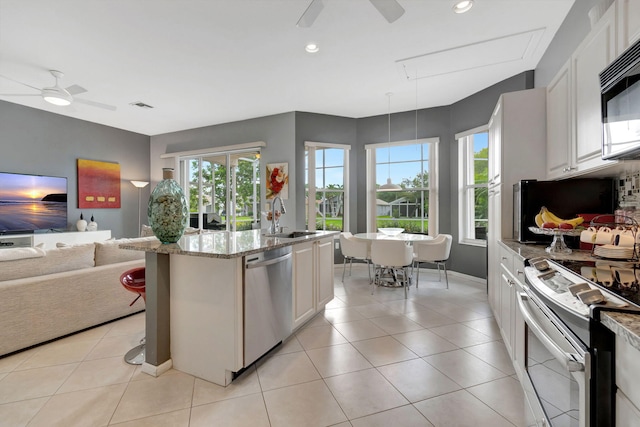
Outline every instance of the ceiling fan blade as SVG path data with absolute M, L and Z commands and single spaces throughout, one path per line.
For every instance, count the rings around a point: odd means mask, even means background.
M 0 75 L 0 77 L 1 77 L 14 82 L 22 85 L 36 90 L 41 91 L 41 88 L 36 87 L 22 82 L 9 77 L 4 75 Z
M 386 20 L 390 23 L 392 23 L 398 19 L 403 15 L 405 11 L 403 7 L 395 0 L 369 0 L 373 5 Z
M 72 95 L 76 95 L 87 92 L 88 91 L 84 88 L 78 85 L 74 84 L 66 88 L 67 92 Z
M 41 94 L 20 94 L 9 93 L 5 94 L 0 94 L 0 96 L 41 96 Z
M 87 100 L 84 99 L 74 98 L 74 102 L 80 103 L 91 106 L 106 109 L 111 111 L 115 111 L 118 109 L 114 106 L 110 105 Z
M 322 10 L 324 6 L 321 0 L 312 0 L 307 8 L 300 18 L 296 25 L 299 27 L 308 28 L 313 24 Z

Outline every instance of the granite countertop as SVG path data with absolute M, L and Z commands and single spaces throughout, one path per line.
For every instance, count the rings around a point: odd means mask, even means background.
M 547 245 L 538 245 L 521 243 L 515 240 L 507 239 L 500 241 L 509 248 L 525 259 L 529 259 L 538 257 L 542 257 L 554 260 L 565 260 L 588 261 L 597 261 L 597 258 L 594 258 L 590 250 L 585 250 L 573 249 L 571 254 L 550 254 L 545 251 Z
M 123 243 L 119 247 L 123 249 L 135 250 L 165 254 L 176 254 L 229 259 L 266 251 L 308 241 L 312 241 L 338 234 L 338 231 L 317 231 L 313 234 L 294 238 L 282 238 L 265 235 L 263 230 L 248 230 L 235 232 L 222 231 L 216 232 L 206 232 L 183 236 L 177 243 L 163 244 L 156 240 L 143 242 Z

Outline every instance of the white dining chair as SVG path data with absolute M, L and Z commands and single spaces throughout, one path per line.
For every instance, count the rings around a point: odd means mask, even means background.
M 439 280 L 441 280 L 441 272 L 440 267 L 443 267 L 444 271 L 447 290 L 449 286 L 446 263 L 449 257 L 452 243 L 452 236 L 447 234 L 439 234 L 433 239 L 414 243 L 413 248 L 414 256 L 413 254 L 414 267 L 417 267 L 416 282 L 416 288 L 419 284 L 420 263 L 429 263 L 434 264 L 438 267 Z
M 382 283 L 384 273 L 388 273 L 395 283 L 400 283 L 404 288 L 405 298 L 407 298 L 408 288 L 410 285 L 410 278 L 408 268 L 412 266 L 413 258 L 413 248 L 403 241 L 393 240 L 374 240 L 371 245 L 371 260 L 374 265 L 374 272 L 375 270 L 372 292 Z
M 340 235 L 340 246 L 344 258 L 343 263 L 343 270 L 342 281 L 343 283 L 346 269 L 346 262 L 349 261 L 349 276 L 351 276 L 351 270 L 353 259 L 367 262 L 367 267 L 370 282 L 371 282 L 370 259 L 370 244 L 365 241 L 361 241 L 357 239 L 349 232 L 342 232 Z

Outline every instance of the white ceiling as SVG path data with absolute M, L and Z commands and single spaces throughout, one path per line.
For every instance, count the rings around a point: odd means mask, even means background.
M 478 0 L 469 13 L 459 15 L 452 13 L 453 0 L 397 0 L 407 12 L 390 25 L 367 0 L 324 0 L 324 8 L 311 28 L 295 27 L 310 0 L 0 0 L 0 74 L 36 87 L 53 86 L 54 80 L 47 70 L 56 69 L 66 73 L 61 86 L 80 85 L 89 91 L 76 97 L 118 107 L 116 112 L 76 103 L 69 107 L 54 107 L 37 96 L 26 97 L 0 96 L 3 100 L 148 135 L 164 133 L 292 111 L 304 111 L 356 118 L 388 113 L 387 93 L 391 91 L 391 112 L 418 108 L 448 105 L 515 74 L 534 69 L 575 0 Z M 0 94 L 39 92 L 0 77 Z M 311 40 L 319 44 L 320 52 L 307 54 L 303 46 Z M 143 109 L 129 105 L 141 101 L 155 108 Z

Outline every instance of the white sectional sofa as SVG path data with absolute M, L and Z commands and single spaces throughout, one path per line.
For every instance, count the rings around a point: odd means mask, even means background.
M 156 237 L 110 240 L 86 244 L 70 245 L 59 244 L 55 249 L 28 248 L 0 249 L 0 356 L 10 353 L 140 311 L 144 310 L 144 303 L 141 298 L 130 307 L 135 295 L 123 288 L 119 280 L 122 273 L 132 268 L 145 266 L 144 252 L 124 250 L 117 246 L 125 241 L 152 240 Z

